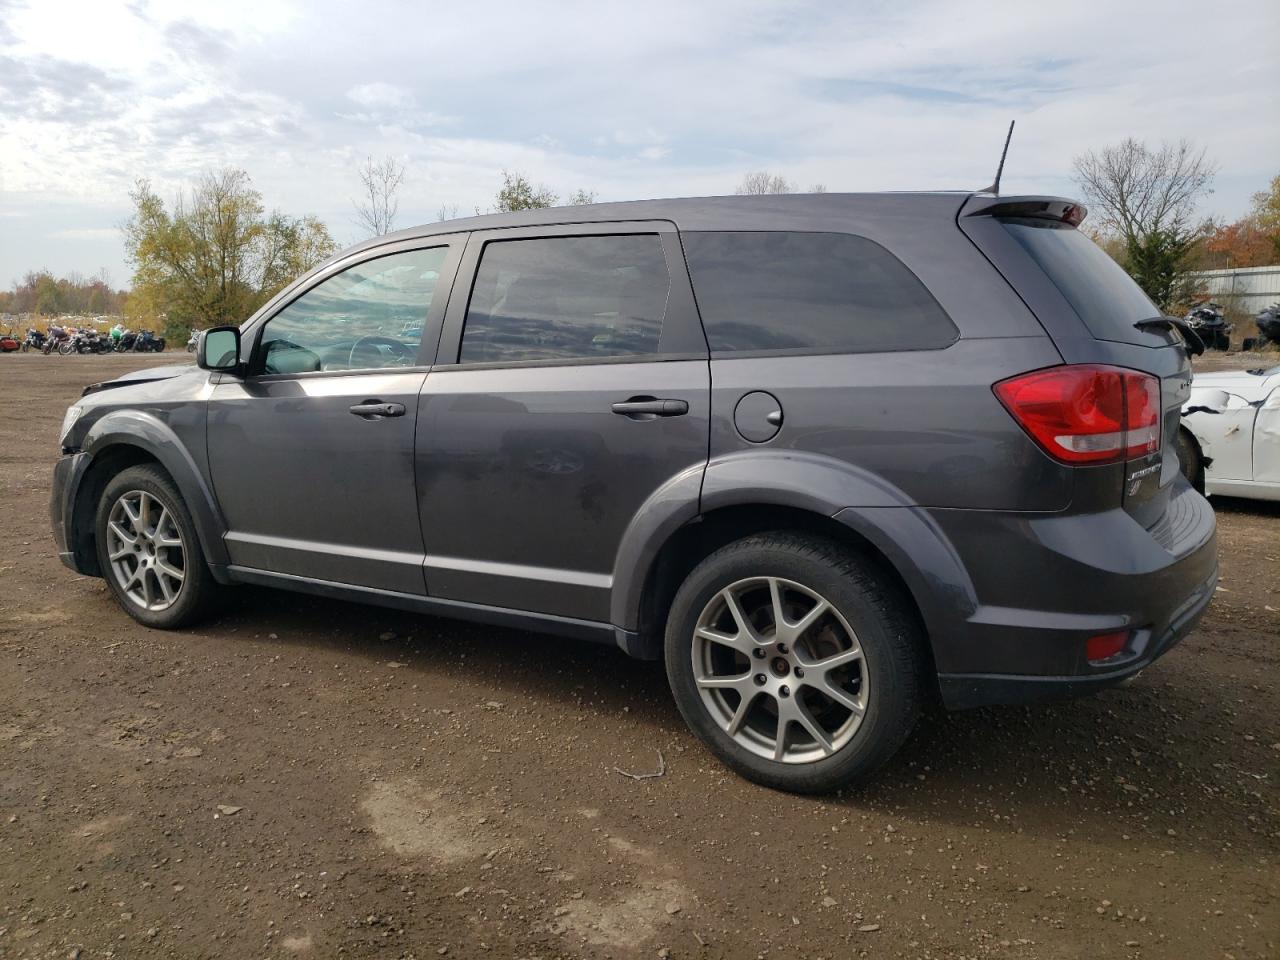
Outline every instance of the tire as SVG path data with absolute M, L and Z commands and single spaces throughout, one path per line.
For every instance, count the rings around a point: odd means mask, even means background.
M 155 348 L 155 352 L 160 353 L 164 352 L 166 344 L 164 338 L 159 338 Z
M 677 591 L 668 617 L 665 641 L 666 668 L 676 704 L 691 729 L 724 763 L 748 779 L 772 788 L 799 793 L 823 793 L 865 781 L 905 742 L 921 710 L 926 659 L 924 634 L 901 591 L 872 565 L 836 541 L 784 531 L 750 536 L 715 551 L 695 568 Z M 786 635 L 795 645 L 777 643 L 775 596 L 781 598 Z M 737 596 L 739 609 L 754 625 L 746 632 L 724 598 L 726 589 Z M 812 625 L 792 638 L 793 630 L 820 602 L 828 605 Z M 776 733 L 779 710 L 793 717 L 784 726 L 781 760 Z M 849 706 L 822 693 L 824 677 L 837 688 Z M 833 673 L 819 667 L 830 660 L 846 660 Z M 824 745 L 805 723 L 816 723 L 828 741 Z M 738 687 L 750 694 L 750 704 L 744 713 Z M 709 640 L 697 631 L 710 630 L 719 639 Z M 726 638 L 741 646 L 741 651 L 724 644 Z M 726 682 L 711 688 L 707 680 Z
M 101 572 L 116 602 L 137 621 L 151 628 L 174 629 L 194 624 L 209 612 L 218 586 L 207 568 L 192 519 L 170 476 L 156 464 L 145 464 L 127 468 L 107 482 L 95 515 L 96 548 Z M 140 524 L 131 517 L 139 515 L 144 534 L 135 549 L 129 549 L 113 563 L 113 547 L 127 546 L 127 535 L 137 535 Z M 183 573 L 179 583 L 171 574 L 175 569 Z M 148 566 L 139 579 L 135 575 L 144 563 Z M 171 546 L 176 539 L 181 549 Z
M 1190 432 L 1185 427 L 1181 427 L 1178 432 L 1177 449 L 1181 470 L 1184 476 L 1197 492 L 1204 496 L 1205 490 L 1205 476 L 1203 459 L 1198 443 Z
M 71 342 L 67 342 L 58 346 L 58 351 L 60 355 L 68 356 L 75 352 L 75 347 Z

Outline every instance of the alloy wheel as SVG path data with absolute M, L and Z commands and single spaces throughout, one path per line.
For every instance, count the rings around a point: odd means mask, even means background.
M 121 495 L 112 506 L 107 523 L 107 550 L 112 573 L 123 594 L 132 602 L 146 610 L 157 612 L 167 609 L 177 601 L 186 577 L 187 551 L 181 532 L 172 513 L 153 495 L 143 490 L 132 490 Z
M 864 653 L 854 631 L 833 604 L 805 585 L 779 577 L 756 577 L 738 581 L 717 592 L 705 606 L 695 626 L 692 651 L 694 680 L 708 713 L 738 745 L 768 760 L 796 764 L 816 762 L 837 753 L 853 739 L 866 713 L 870 694 Z

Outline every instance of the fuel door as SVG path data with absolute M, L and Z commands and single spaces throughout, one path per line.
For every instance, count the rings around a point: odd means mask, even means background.
M 754 443 L 764 443 L 772 439 L 778 432 L 783 422 L 784 417 L 781 405 L 775 396 L 765 391 L 754 391 L 744 395 L 737 403 L 734 413 L 734 422 L 737 432 L 745 439 Z

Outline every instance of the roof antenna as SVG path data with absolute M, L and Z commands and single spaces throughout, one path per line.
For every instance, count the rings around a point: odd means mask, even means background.
M 990 193 L 998 196 L 1001 178 L 1006 158 L 1014 127 L 1016 121 L 1011 121 L 1004 145 L 994 181 L 990 186 L 978 192 L 981 193 Z

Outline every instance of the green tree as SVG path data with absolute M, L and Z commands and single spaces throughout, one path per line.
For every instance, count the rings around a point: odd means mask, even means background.
M 558 199 L 557 195 L 544 185 L 535 186 L 522 174 L 518 172 L 514 173 L 502 170 L 503 184 L 496 196 L 496 212 L 510 212 L 529 209 L 549 208 L 555 205 Z
M 124 227 L 127 253 L 134 267 L 133 290 L 126 312 L 137 321 L 163 319 L 166 334 L 176 338 L 190 328 L 239 323 L 296 276 L 332 255 L 337 248 L 324 225 L 314 217 L 294 218 L 276 211 L 266 214 L 261 197 L 245 171 L 229 169 L 203 175 L 195 186 L 167 207 L 144 179 L 137 182 L 131 196 L 135 211 Z
M 1210 189 L 1215 170 L 1202 149 L 1197 151 L 1187 140 L 1153 149 L 1131 138 L 1097 152 L 1089 151 L 1074 159 L 1075 178 L 1091 208 L 1098 214 L 1102 233 L 1116 235 L 1124 246 L 1123 266 L 1158 306 L 1167 313 L 1179 308 L 1192 288 L 1187 275 L 1196 268 L 1195 255 L 1205 226 L 1195 221 L 1196 204 Z

